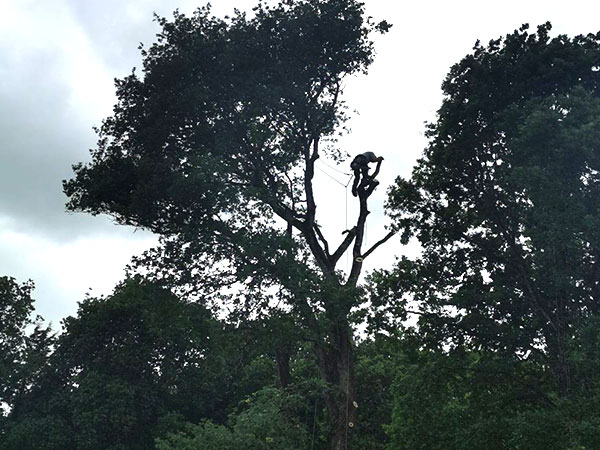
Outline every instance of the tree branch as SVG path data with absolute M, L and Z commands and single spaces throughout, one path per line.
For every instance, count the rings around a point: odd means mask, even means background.
M 356 233 L 353 250 L 353 261 L 351 270 L 346 284 L 350 286 L 356 286 L 358 279 L 362 270 L 362 265 L 364 258 L 382 244 L 388 240 L 392 236 L 387 236 L 373 247 L 364 255 L 361 254 L 366 220 L 369 213 L 367 205 L 367 201 L 370 196 L 378 184 L 375 178 L 380 169 L 382 160 L 378 160 L 376 168 L 372 175 L 364 176 L 358 188 L 358 194 L 360 205 L 359 215 L 355 229 Z
M 278 185 L 277 181 L 272 173 L 264 167 L 262 160 L 252 151 L 252 146 L 248 141 L 245 136 L 241 135 L 241 141 L 245 147 L 248 158 L 253 164 L 254 168 L 254 176 L 250 184 L 257 188 L 265 188 L 261 196 L 263 201 L 270 206 L 274 213 L 288 223 L 288 232 L 291 225 L 300 231 L 304 230 L 304 224 L 298 217 L 295 211 L 279 201 L 277 197 Z
M 334 268 L 330 263 L 328 252 L 321 247 L 319 240 L 315 231 L 315 224 L 316 206 L 313 189 L 312 180 L 314 176 L 314 168 L 315 162 L 319 157 L 319 139 L 318 135 L 312 138 L 312 151 L 311 153 L 310 142 L 306 146 L 304 151 L 305 157 L 305 174 L 304 183 L 307 206 L 306 213 L 306 217 L 302 231 L 305 238 L 318 265 L 325 275 L 334 275 Z
M 361 272 L 363 259 L 361 253 L 366 219 L 369 213 L 367 206 L 367 198 L 371 195 L 372 190 L 369 192 L 359 188 L 358 197 L 359 195 L 360 209 L 359 216 L 357 221 L 357 225 L 355 226 L 356 232 L 353 249 L 353 261 L 349 276 L 346 284 L 355 287 Z
M 268 195 L 277 193 L 277 182 L 272 174 L 267 170 L 262 169 L 267 179 L 268 189 L 264 196 L 263 200 L 270 206 L 276 214 L 290 225 L 301 231 L 303 230 L 304 226 L 303 222 L 298 219 L 295 211 L 282 203 L 277 199 L 276 195 Z
M 313 226 L 314 230 L 315 230 L 318 237 L 321 241 L 323 244 L 326 255 L 329 257 L 329 246 L 327 241 L 322 233 L 321 229 L 320 231 L 320 226 L 315 223 Z
M 314 167 L 315 161 L 319 158 L 318 147 L 318 136 L 312 139 L 313 147 L 312 154 L 310 148 L 310 144 L 307 145 L 305 149 L 305 173 L 304 184 L 307 203 L 307 214 L 306 216 L 307 228 L 312 229 L 316 213 L 316 202 L 315 204 L 312 182 L 314 175 Z
M 330 259 L 333 266 L 335 266 L 340 258 L 349 247 L 354 239 L 357 231 L 355 226 L 350 230 L 346 230 L 347 235 L 344 240 L 333 254 Z
M 396 231 L 390 231 L 386 236 L 376 243 L 368 250 L 362 255 L 363 259 L 364 259 L 370 255 L 373 251 L 386 242 L 392 237 L 396 234 Z

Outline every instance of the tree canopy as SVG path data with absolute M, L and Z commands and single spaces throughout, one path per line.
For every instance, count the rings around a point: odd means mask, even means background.
M 534 377 L 528 394 L 513 394 L 508 407 L 515 416 L 495 448 L 548 448 L 550 430 L 542 432 L 539 423 L 557 423 L 559 417 L 578 425 L 558 433 L 568 441 L 569 448 L 588 448 L 594 434 L 576 434 L 582 419 L 573 417 L 573 405 L 594 398 L 596 390 L 582 371 L 581 355 L 584 330 L 593 328 L 599 312 L 598 231 L 600 188 L 600 35 L 550 37 L 551 24 L 543 24 L 533 33 L 526 26 L 485 46 L 478 43 L 470 54 L 452 68 L 443 84 L 444 99 L 436 122 L 428 126 L 429 145 L 416 166 L 410 180 L 398 179 L 388 201 L 405 240 L 415 238 L 422 246 L 422 255 L 414 260 L 402 259 L 394 272 L 373 277 L 380 292 L 374 297 L 382 309 L 417 314 L 419 340 L 432 351 L 458 355 L 468 351 L 480 367 L 468 370 L 487 372 L 484 360 L 504 361 L 493 370 L 509 374 L 515 390 L 520 380 Z M 471 415 L 469 402 L 462 402 L 461 393 L 440 382 L 445 407 Z M 403 432 L 410 428 L 405 416 L 396 423 Z M 418 396 L 402 391 L 403 400 L 421 401 Z M 446 358 L 446 364 L 454 365 L 454 358 Z M 511 429 L 523 434 L 510 437 Z M 474 377 L 472 371 L 459 376 Z M 529 445 L 517 446 L 531 438 Z M 527 409 L 522 417 L 518 408 Z
M 219 20 L 205 7 L 190 17 L 175 13 L 173 20 L 156 18 L 163 29 L 154 45 L 142 50 L 143 70 L 116 81 L 118 103 L 100 128 L 91 162 L 76 164 L 74 178 L 63 182 L 70 210 L 110 215 L 121 223 L 149 229 L 160 235 L 160 245 L 132 262 L 128 276 L 108 297 L 86 297 L 57 337 L 33 317 L 32 283 L 0 276 L 0 447 L 10 450 L 227 449 L 312 449 L 586 450 L 600 447 L 600 273 L 597 269 L 600 246 L 600 35 L 552 37 L 549 23 L 532 32 L 526 25 L 502 38 L 481 44 L 452 68 L 442 86 L 444 97 L 435 122 L 427 126 L 429 143 L 409 179 L 398 178 L 389 191 L 387 210 L 394 221 L 388 233 L 368 249 L 363 243 L 369 203 L 381 162 L 357 187 L 358 218 L 333 247 L 325 236 L 317 213 L 318 195 L 313 186 L 315 162 L 324 155 L 340 162 L 345 157 L 334 141 L 347 118 L 342 97 L 343 78 L 367 70 L 374 57 L 371 32 L 386 32 L 390 25 L 366 19 L 362 3 L 351 0 L 298 0 L 258 6 L 250 13 Z M 393 269 L 376 271 L 359 284 L 363 260 L 396 234 L 422 247 L 417 258 L 401 257 Z M 338 261 L 347 250 L 353 255 L 348 274 L 338 270 Z M 367 332 L 358 336 L 353 327 L 366 320 Z
M 360 290 L 356 288 L 364 259 L 395 234 L 391 231 L 370 248 L 362 248 L 368 210 L 367 201 L 378 183 L 373 181 L 379 170 L 362 178 L 357 191 L 360 210 L 354 226 L 344 232 L 337 247 L 330 246 L 317 219 L 317 194 L 313 187 L 315 163 L 323 154 L 340 161 L 342 152 L 333 145 L 347 118 L 341 97 L 343 78 L 367 70 L 374 56 L 371 32 L 386 32 L 391 25 L 365 18 L 363 4 L 355 0 L 285 0 L 274 6 L 259 4 L 250 16 L 240 12 L 227 19 L 212 17 L 209 7 L 201 8 L 190 18 L 176 12 L 172 21 L 158 17 L 162 29 L 157 42 L 143 52 L 143 76 L 134 73 L 116 82 L 118 103 L 98 131 L 99 140 L 90 163 L 74 165 L 75 177 L 63 183 L 69 210 L 111 214 L 118 222 L 146 228 L 161 235 L 161 246 L 137 261 L 155 277 L 172 287 L 194 289 L 199 301 L 207 302 L 213 297 L 221 307 L 228 296 L 233 297 L 231 321 L 239 323 L 260 317 L 289 314 L 297 336 L 311 343 L 324 381 L 331 387 L 324 394 L 332 425 L 330 449 L 343 449 L 355 411 L 347 406 L 354 397 L 352 310 L 364 301 Z M 352 267 L 347 275 L 335 268 L 345 251 L 352 251 Z M 289 355 L 280 345 L 276 350 L 283 386 Z
M 333 148 L 322 148 L 321 143 L 335 136 L 346 118 L 340 96 L 344 77 L 365 70 L 373 60 L 373 48 L 368 34 L 375 30 L 386 31 L 389 26 L 384 22 L 377 25 L 364 19 L 362 3 L 348 0 L 307 0 L 281 3 L 274 7 L 257 5 L 252 18 L 240 12 L 228 20 L 211 16 L 209 7 L 201 8 L 191 18 L 176 13 L 174 20 L 158 19 L 163 28 L 156 43 L 143 52 L 143 77 L 133 74 L 117 82 L 117 102 L 113 116 L 105 120 L 99 131 L 99 147 L 92 152 L 93 163 L 75 165 L 75 178 L 64 183 L 69 209 L 110 214 L 120 222 L 150 229 L 160 235 L 194 242 L 194 253 L 231 260 L 232 252 L 238 260 L 248 259 L 241 248 L 259 244 L 266 260 L 276 260 L 281 243 L 277 239 L 282 221 L 302 233 L 320 268 L 330 274 L 349 242 L 330 254 L 321 242 L 315 226 L 316 205 L 311 183 L 314 175 L 314 163 L 323 151 L 335 156 L 340 154 Z M 273 223 L 273 214 L 282 220 Z

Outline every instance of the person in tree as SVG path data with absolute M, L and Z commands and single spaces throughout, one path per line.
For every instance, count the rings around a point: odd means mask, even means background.
M 375 177 L 379 171 L 380 165 L 384 158 L 382 157 L 377 157 L 372 151 L 367 151 L 356 156 L 352 161 L 350 166 L 354 173 L 354 180 L 352 188 L 352 193 L 355 198 L 358 194 L 358 189 L 359 185 L 366 187 L 368 185 L 377 184 Z M 372 162 L 378 162 L 375 172 L 370 177 L 368 173 L 369 168 L 368 164 Z

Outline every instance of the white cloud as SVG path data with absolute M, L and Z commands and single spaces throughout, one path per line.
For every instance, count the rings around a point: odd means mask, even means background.
M 129 236 L 92 235 L 66 242 L 60 242 L 41 236 L 6 230 L 0 232 L 0 254 L 11 256 L 0 259 L 0 274 L 13 276 L 22 282 L 27 278 L 33 279 L 36 285 L 34 296 L 36 300 L 36 312 L 56 324 L 62 317 L 76 313 L 76 302 L 82 300 L 87 292 L 97 295 L 105 295 L 110 293 L 117 282 L 123 279 L 123 270 L 133 254 L 140 254 L 146 249 L 156 244 L 156 239 L 147 233 L 138 233 L 134 237 L 132 231 Z

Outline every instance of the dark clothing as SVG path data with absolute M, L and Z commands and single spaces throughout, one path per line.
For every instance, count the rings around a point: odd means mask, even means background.
M 356 156 L 351 163 L 350 166 L 354 173 L 354 180 L 352 188 L 352 193 L 355 198 L 358 194 L 358 187 L 362 177 L 363 180 L 368 177 L 368 164 L 371 162 L 378 162 L 379 160 L 373 152 L 365 152 Z
M 368 167 L 368 162 L 377 162 L 378 160 L 376 156 L 373 152 L 365 152 L 360 154 L 355 157 L 351 164 L 351 169 L 356 170 L 357 168 Z

